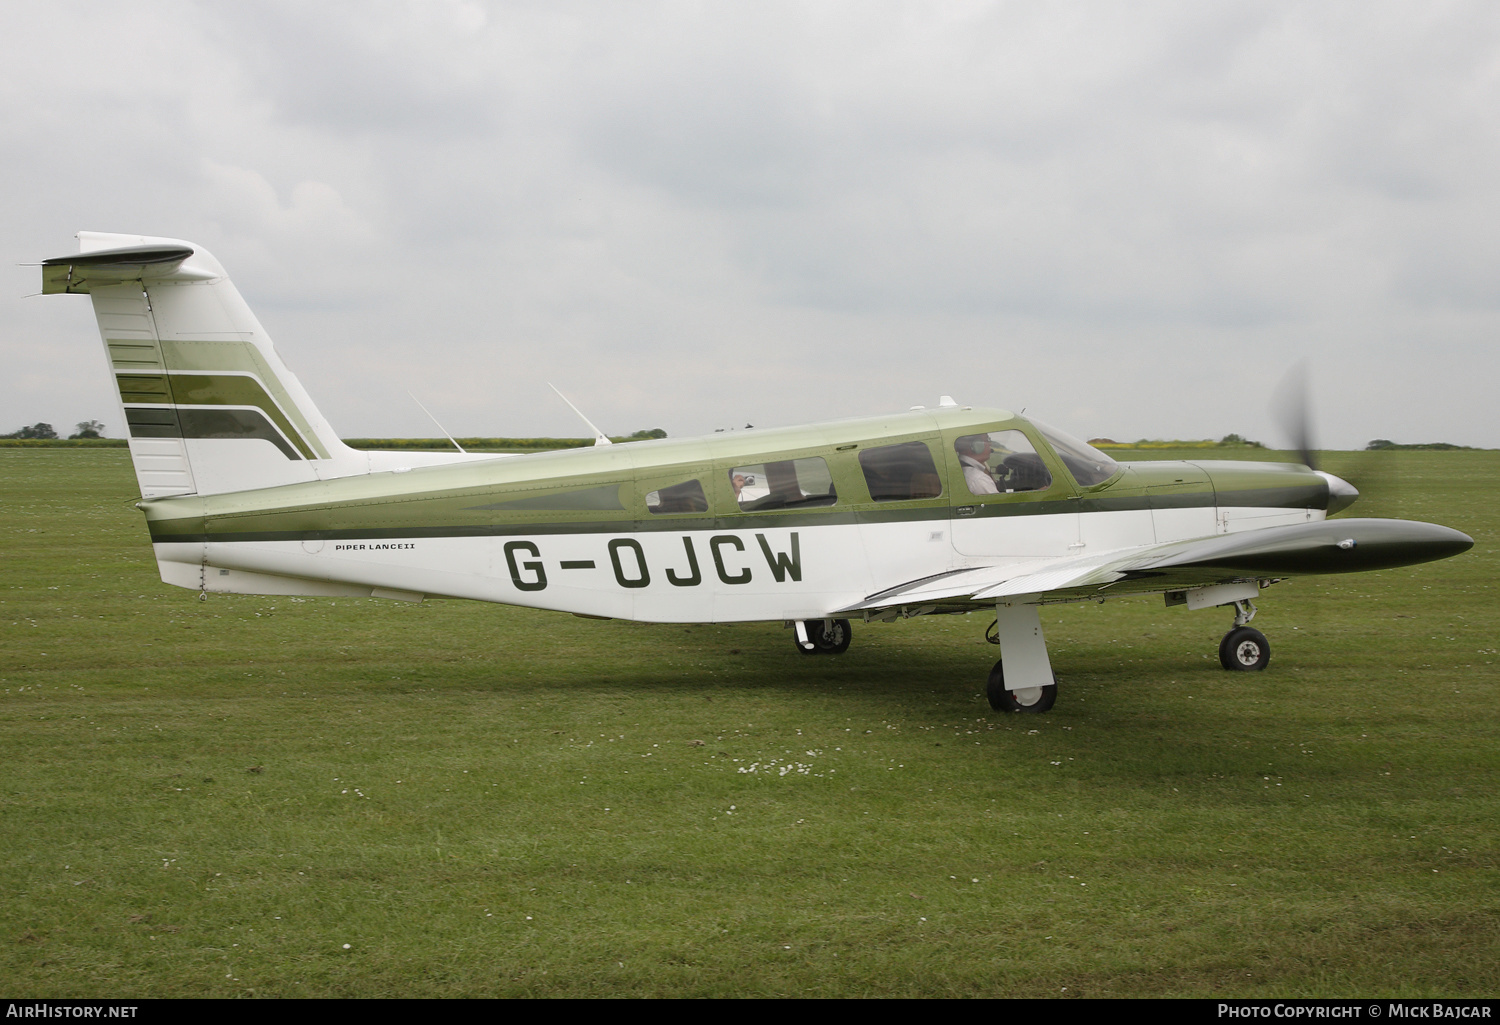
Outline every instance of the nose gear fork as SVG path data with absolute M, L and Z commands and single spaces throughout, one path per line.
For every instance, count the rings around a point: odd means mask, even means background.
M 1233 627 L 1237 628 L 1245 626 L 1255 617 L 1257 611 L 1253 602 L 1247 598 L 1234 602 L 1235 612 Z

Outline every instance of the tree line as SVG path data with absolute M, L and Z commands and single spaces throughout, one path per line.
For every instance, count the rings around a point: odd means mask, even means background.
M 468 447 L 490 447 L 551 449 L 567 447 L 583 447 L 593 444 L 593 439 L 517 438 L 467 438 L 460 441 Z M 451 443 L 446 439 L 349 439 L 345 442 L 356 448 L 446 448 Z M 6 434 L 0 434 L 0 439 L 33 440 L 59 440 L 61 436 L 51 424 L 39 422 Z M 66 440 L 105 439 L 105 425 L 96 419 L 77 423 L 74 432 Z M 631 441 L 664 438 L 668 435 L 664 429 L 657 428 L 637 431 L 627 437 L 616 437 L 613 441 Z
M 28 439 L 49 440 L 58 439 L 60 436 L 53 426 L 44 422 L 39 422 L 33 425 L 25 426 L 11 433 L 0 435 L 0 439 Z M 75 433 L 68 436 L 68 440 L 89 439 L 104 439 L 105 425 L 96 419 L 77 423 Z

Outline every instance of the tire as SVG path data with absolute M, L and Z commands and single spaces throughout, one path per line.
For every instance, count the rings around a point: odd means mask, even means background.
M 1017 692 L 1007 690 L 1004 685 L 1003 660 L 996 662 L 989 675 L 986 693 L 991 707 L 997 711 L 1038 714 L 1047 712 L 1053 707 L 1057 694 L 1057 680 L 1054 672 L 1052 684 L 1034 690 L 1040 693 L 1034 695 L 1021 691 L 1022 698 L 1017 697 Z M 1024 698 L 1032 698 L 1028 703 Z
M 1222 667 L 1230 671 L 1263 671 L 1270 661 L 1271 651 L 1267 638 L 1259 631 L 1243 625 L 1228 632 L 1220 642 L 1219 655 Z
M 848 619 L 839 619 L 830 621 L 813 620 L 807 622 L 808 637 L 815 644 L 818 654 L 841 654 L 849 648 L 852 638 L 852 630 Z

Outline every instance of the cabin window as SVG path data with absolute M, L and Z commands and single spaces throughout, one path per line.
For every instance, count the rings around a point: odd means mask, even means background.
M 1051 445 L 1068 470 L 1081 487 L 1090 487 L 1107 481 L 1119 471 L 1119 464 L 1101 451 L 1065 433 L 1031 420 L 1033 425 Z
M 955 443 L 969 491 L 975 495 L 999 494 L 1045 490 L 1052 484 L 1051 475 L 1034 447 L 1023 432 L 1015 429 L 959 437 Z
M 825 460 L 819 456 L 736 467 L 729 471 L 729 480 L 739 508 L 744 511 L 752 511 L 830 505 L 836 501 L 836 491 Z
M 694 479 L 647 493 L 645 500 L 648 511 L 654 514 L 681 513 L 702 513 L 708 510 L 707 498 L 699 480 Z
M 906 443 L 862 450 L 859 455 L 859 461 L 872 498 L 876 502 L 938 498 L 942 492 L 942 485 L 930 448 L 919 440 Z

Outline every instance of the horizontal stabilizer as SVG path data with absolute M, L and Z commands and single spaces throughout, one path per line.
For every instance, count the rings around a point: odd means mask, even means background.
M 146 278 L 158 279 L 170 276 L 186 260 L 194 254 L 194 249 L 188 245 L 149 244 L 85 252 L 46 260 L 42 263 L 42 294 L 87 294 L 96 285 L 110 285 Z

